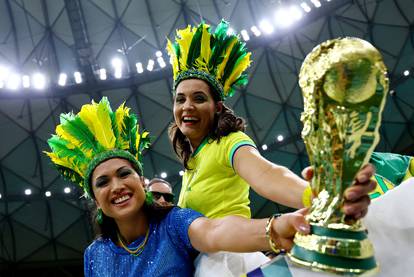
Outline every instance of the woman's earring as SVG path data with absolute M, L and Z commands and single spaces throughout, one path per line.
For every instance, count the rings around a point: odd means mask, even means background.
M 151 191 L 147 191 L 146 193 L 145 202 L 148 206 L 152 205 L 154 201 L 153 200 L 153 195 Z
M 102 224 L 103 222 L 103 213 L 101 208 L 98 208 L 97 210 L 96 219 L 98 223 L 98 224 Z

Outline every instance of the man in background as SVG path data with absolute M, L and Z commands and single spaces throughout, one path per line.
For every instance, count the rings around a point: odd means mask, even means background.
M 169 206 L 174 205 L 174 195 L 172 191 L 172 187 L 170 183 L 165 180 L 158 178 L 154 178 L 148 183 L 147 188 L 148 191 L 152 192 L 153 196 L 155 202 L 161 206 Z

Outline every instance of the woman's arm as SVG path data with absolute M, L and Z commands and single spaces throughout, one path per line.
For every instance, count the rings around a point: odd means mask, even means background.
M 302 198 L 303 192 L 308 183 L 304 180 L 285 167 L 277 165 L 269 161 L 262 157 L 258 150 L 250 146 L 243 146 L 237 150 L 234 156 L 233 165 L 236 172 L 241 177 L 260 195 L 268 199 L 290 207 L 299 208 L 303 208 Z M 372 165 L 368 164 L 361 169 L 357 174 L 355 184 L 345 191 L 345 200 L 343 211 L 348 215 L 352 216 L 357 219 L 365 216 L 370 201 L 368 193 L 375 189 L 376 183 L 370 179 L 375 173 L 375 169 Z M 304 177 L 309 181 L 312 176 L 308 170 Z
M 215 252 L 219 251 L 242 252 L 249 252 L 270 250 L 269 240 L 266 236 L 265 228 L 268 219 L 248 219 L 238 216 L 229 216 L 219 219 L 198 218 L 190 225 L 189 232 L 190 241 L 194 248 L 201 252 Z M 285 214 L 272 221 L 272 238 L 275 243 L 283 248 L 288 250 L 292 247 L 294 234 L 298 231 L 305 233 L 309 233 L 309 226 L 304 217 L 305 210 L 301 210 L 294 213 Z
M 267 160 L 259 153 L 257 149 L 250 146 L 243 146 L 236 151 L 233 160 L 233 165 L 236 173 L 241 177 L 260 195 L 268 199 L 282 204 L 286 206 L 297 208 L 302 208 L 302 194 L 308 183 L 295 174 L 286 167 L 277 165 Z

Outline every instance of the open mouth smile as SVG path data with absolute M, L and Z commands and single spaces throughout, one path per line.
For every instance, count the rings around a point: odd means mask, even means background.
M 131 197 L 131 195 L 129 194 L 125 194 L 121 195 L 111 200 L 111 203 L 117 205 L 122 204 L 128 201 Z

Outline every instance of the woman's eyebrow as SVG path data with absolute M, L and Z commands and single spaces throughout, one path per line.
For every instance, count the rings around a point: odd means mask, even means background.
M 123 167 L 118 168 L 116 172 L 118 173 L 125 169 L 129 169 L 129 167 L 125 166 L 121 166 Z
M 95 180 L 95 185 L 99 183 L 100 182 L 105 181 L 107 179 L 107 175 L 100 175 L 102 176 L 98 176 Z

